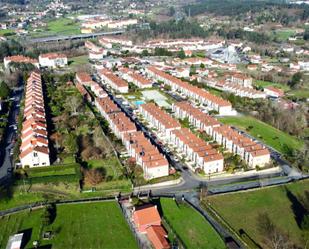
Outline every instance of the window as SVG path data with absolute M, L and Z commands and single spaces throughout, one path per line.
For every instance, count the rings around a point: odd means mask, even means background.
M 34 152 L 33 155 L 34 157 L 38 157 L 38 156 L 37 152 Z

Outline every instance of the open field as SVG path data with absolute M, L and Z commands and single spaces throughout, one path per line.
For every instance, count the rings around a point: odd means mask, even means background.
M 288 40 L 289 37 L 294 35 L 295 34 L 295 30 L 291 29 L 281 29 L 283 30 L 278 30 L 274 32 L 273 31 L 273 36 L 277 38 L 277 39 L 281 41 L 285 41 Z
M 255 80 L 253 84 L 254 85 L 260 87 L 264 87 L 262 88 L 269 86 L 271 86 L 276 87 L 285 91 L 288 91 L 290 89 L 289 86 L 282 84 L 268 81 L 256 80 Z
M 56 208 L 56 217 L 52 224 L 44 226 L 42 220 L 43 209 L 30 212 L 23 212 L 9 216 L 0 219 L 0 228 L 1 232 L 0 237 L 1 249 L 5 246 L 8 236 L 24 229 L 32 229 L 31 239 L 26 248 L 32 247 L 32 241 L 39 240 L 41 245 L 52 245 L 52 248 L 102 248 L 137 248 L 136 242 L 116 202 L 112 201 L 108 202 L 80 204 L 58 205 Z M 42 231 L 52 231 L 53 236 L 51 240 L 42 240 L 40 235 Z
M 16 32 L 15 31 L 11 29 L 8 29 L 4 30 L 0 30 L 0 35 L 2 35 L 11 34 L 12 32 L 12 34 Z
M 7 244 L 9 236 L 13 235 L 18 232 L 29 230 L 31 232 L 31 236 L 25 248 L 32 248 L 33 241 L 38 240 L 41 228 L 43 209 L 32 212 L 27 211 L 18 213 L 13 215 L 2 217 L 0 219 L 0 248 L 5 248 Z
M 288 92 L 287 91 L 287 96 L 302 98 L 309 98 L 309 89 L 301 89 L 297 90 L 292 90 Z
M 87 162 L 89 167 L 92 168 L 104 168 L 106 171 L 106 176 L 112 176 L 113 178 L 117 178 L 122 175 L 123 175 L 123 168 L 122 166 L 115 156 L 114 156 L 107 159 L 96 159 L 90 160 Z
M 11 193 L 7 193 L 4 191 L 0 191 L 0 197 L 1 195 L 0 202 L 0 210 L 4 210 L 23 205 L 42 201 L 47 200 L 45 199 L 49 196 L 42 193 L 37 193 L 27 192 L 24 190 L 20 189 L 16 189 Z
M 177 205 L 175 201 L 171 199 L 167 199 L 161 198 L 160 202 L 164 218 L 165 218 L 172 228 L 180 238 L 188 249 L 202 248 L 213 249 L 225 248 L 224 242 L 222 240 L 212 227 L 201 215 L 186 204 L 181 204 Z
M 101 192 L 102 191 L 108 193 L 112 193 L 127 192 L 131 190 L 131 185 L 132 185 L 131 181 L 127 178 L 125 177 L 124 173 L 124 169 L 120 163 L 115 156 L 112 156 L 112 157 L 104 159 L 96 159 L 87 161 L 87 164 L 89 168 L 101 168 L 104 173 L 104 181 L 96 186 L 96 190 Z M 92 186 L 85 184 L 85 187 L 84 185 L 85 190 L 90 189 Z
M 31 33 L 32 37 L 44 37 L 56 35 L 71 35 L 80 34 L 80 28 L 78 23 L 73 20 L 66 18 L 61 18 L 54 20 L 50 21 L 47 23 L 47 27 L 39 31 L 32 31 Z
M 74 68 L 81 65 L 88 64 L 88 57 L 87 55 L 83 55 L 81 56 L 73 57 L 68 59 L 68 63 L 70 67 L 70 68 Z
M 258 222 L 257 216 L 261 213 L 267 213 L 271 220 L 280 230 L 289 235 L 291 241 L 303 248 L 304 244 L 303 238 L 304 234 L 298 225 L 295 218 L 299 195 L 304 195 L 305 190 L 309 188 L 309 181 L 307 180 L 301 182 L 293 183 L 283 186 L 274 187 L 239 193 L 221 195 L 208 197 L 208 200 L 211 205 L 236 232 L 242 229 L 257 243 L 264 248 L 267 248 L 264 243 L 263 237 L 258 230 L 257 226 Z
M 219 118 L 220 121 L 226 124 L 234 126 L 246 131 L 253 136 L 258 139 L 262 141 L 268 145 L 285 154 L 285 145 L 295 149 L 299 149 L 303 146 L 303 142 L 294 137 L 275 128 L 267 124 L 252 117 L 248 116 L 238 116 L 236 117 L 229 117 Z

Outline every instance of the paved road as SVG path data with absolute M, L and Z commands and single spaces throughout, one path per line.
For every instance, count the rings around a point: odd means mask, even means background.
M 87 34 L 72 35 L 64 36 L 53 36 L 49 37 L 35 38 L 28 40 L 29 43 L 40 43 L 57 41 L 68 40 L 72 40 L 85 39 L 94 38 L 100 36 L 114 35 L 118 35 L 123 33 L 126 31 L 124 30 L 116 30 L 118 31 L 103 32 Z
M 0 181 L 4 179 L 5 181 L 9 178 L 12 171 L 13 164 L 12 163 L 12 157 L 11 152 L 13 149 L 14 145 L 12 142 L 15 138 L 17 134 L 17 130 L 14 129 L 14 125 L 17 125 L 16 122 L 19 113 L 20 107 L 19 108 L 20 103 L 23 93 L 23 87 L 21 86 L 14 91 L 11 97 L 15 98 L 14 99 L 10 112 L 8 120 L 8 125 L 4 139 L 4 146 L 1 148 L 0 153 L 1 157 L 0 158 Z

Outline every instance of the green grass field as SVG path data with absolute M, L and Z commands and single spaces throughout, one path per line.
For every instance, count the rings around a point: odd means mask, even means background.
M 309 98 L 309 89 L 300 89 L 298 90 L 292 90 L 288 92 L 287 91 L 287 96 L 292 96 L 300 98 Z
M 282 84 L 268 81 L 256 80 L 255 80 L 253 84 L 256 86 L 265 88 L 263 87 L 271 86 L 276 87 L 285 91 L 288 91 L 290 89 L 289 86 Z
M 260 213 L 265 212 L 267 213 L 274 224 L 280 228 L 284 232 L 289 234 L 290 240 L 297 244 L 302 248 L 304 248 L 303 234 L 296 222 L 293 212 L 291 198 L 288 198 L 287 194 L 287 190 L 297 197 L 304 194 L 304 191 L 309 189 L 309 180 L 294 183 L 283 186 L 267 188 L 259 190 L 214 196 L 209 197 L 207 201 L 210 201 L 211 205 L 221 216 L 226 221 L 233 227 L 236 232 L 242 229 L 259 244 L 264 248 L 268 248 L 263 243 L 263 236 L 260 235 L 257 226 L 257 218 Z
M 111 176 L 115 178 L 117 178 L 122 175 L 123 175 L 123 168 L 122 166 L 115 156 L 112 157 L 107 159 L 98 159 L 90 160 L 87 162 L 89 167 L 92 168 L 99 168 L 101 167 L 105 169 L 106 171 L 106 176 Z
M 87 162 L 89 168 L 103 168 L 105 172 L 105 180 L 101 183 L 96 186 L 96 190 L 101 192 L 102 191 L 107 193 L 108 194 L 110 193 L 129 192 L 131 189 L 132 184 L 130 180 L 124 176 L 123 170 L 124 170 L 122 166 L 118 160 L 113 156 L 113 157 L 105 159 L 90 160 Z M 87 186 L 89 185 L 85 184 L 85 190 L 89 189 L 93 186 Z
M 86 64 L 88 64 L 88 57 L 87 55 L 84 55 L 80 56 L 69 58 L 69 61 L 68 62 L 70 67 L 73 68 L 71 67 L 75 68 L 74 67 Z
M 15 31 L 10 29 L 5 29 L 7 30 L 0 30 L 0 35 L 2 35 L 11 34 L 12 32 L 12 34 L 16 32 Z
M 234 126 L 239 128 L 245 131 L 250 126 L 254 127 L 247 132 L 256 138 L 262 141 L 271 146 L 277 150 L 283 153 L 285 152 L 285 145 L 295 149 L 299 149 L 303 146 L 303 142 L 294 137 L 275 128 L 267 124 L 252 117 L 246 116 L 239 116 L 235 117 L 229 117 L 219 118 L 220 121 L 226 124 Z
M 41 216 L 43 212 L 43 210 L 38 210 L 30 213 L 29 211 L 27 211 L 18 213 L 13 215 L 2 217 L 0 217 L 0 247 L 1 249 L 6 247 L 8 240 L 9 236 L 13 235 L 16 233 L 24 231 L 29 229 L 31 232 L 31 238 L 28 242 L 26 246 L 26 248 L 32 248 L 33 241 L 38 240 L 41 228 L 40 224 L 42 220 Z
M 39 240 L 41 245 L 52 245 L 52 248 L 86 248 L 90 249 L 101 248 L 108 248 L 112 249 L 117 248 L 138 248 L 135 240 L 116 202 L 112 202 L 60 205 L 56 207 L 56 218 L 52 224 L 47 226 L 42 226 L 42 217 L 43 210 L 29 211 L 23 212 L 9 216 L 0 219 L 0 238 L 1 248 L 5 247 L 9 235 L 13 234 L 24 229 L 32 229 L 32 234 L 31 239 L 26 248 L 32 248 L 32 240 Z M 50 240 L 41 240 L 41 231 L 52 231 L 54 237 Z
M 183 204 L 177 205 L 175 201 L 171 199 L 167 199 L 161 198 L 160 201 L 163 214 L 165 218 L 171 226 L 172 228 L 180 238 L 188 249 L 192 248 L 193 249 L 199 248 L 212 249 L 225 248 L 224 242 L 222 240 L 209 223 L 196 211 L 187 205 Z
M 78 168 L 80 167 L 79 164 L 71 164 L 73 165 L 61 166 L 54 166 L 38 168 L 28 169 L 26 170 L 28 177 L 39 177 L 50 176 L 63 175 L 67 175 L 76 174 L 76 170 L 77 166 Z
M 80 29 L 78 23 L 77 23 L 73 20 L 65 18 L 61 18 L 61 19 L 54 20 L 47 23 L 48 31 L 51 32 L 59 34 L 66 35 L 78 34 L 80 33 Z
M 47 21 L 47 26 L 39 30 L 33 31 L 30 32 L 32 37 L 36 38 L 41 37 L 46 37 L 56 35 L 71 35 L 80 34 L 80 28 L 79 23 L 74 20 L 67 18 L 60 18 L 58 19 L 54 19 L 48 22 Z
M 283 30 L 278 30 L 273 33 L 274 37 L 275 37 L 279 40 L 281 41 L 285 41 L 288 40 L 289 37 L 294 35 L 295 33 L 296 32 L 292 29 L 281 29 Z

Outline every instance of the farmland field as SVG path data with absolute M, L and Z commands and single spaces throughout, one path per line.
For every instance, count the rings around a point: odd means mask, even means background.
M 256 86 L 265 88 L 263 87 L 271 86 L 281 89 L 285 91 L 288 91 L 290 89 L 289 86 L 282 84 L 268 81 L 256 80 L 255 80 L 253 84 Z
M 186 204 L 181 204 L 177 205 L 175 201 L 171 199 L 167 199 L 161 198 L 160 202 L 163 214 L 163 215 L 172 228 L 177 234 L 183 242 L 188 249 L 191 248 L 193 249 L 198 248 L 214 249 L 225 248 L 224 243 L 220 237 L 208 222 L 196 211 L 192 208 Z
M 80 204 L 58 205 L 56 208 L 56 217 L 52 224 L 48 225 L 43 225 L 42 220 L 43 209 L 37 210 L 31 212 L 27 211 L 4 217 L 0 219 L 0 248 L 5 248 L 9 236 L 20 231 L 27 229 L 32 230 L 29 242 L 27 244 L 26 248 L 32 248 L 32 241 L 36 240 L 40 241 L 40 245 L 52 245 L 52 248 L 89 248 L 87 249 L 96 248 L 121 248 L 126 249 L 137 248 L 136 242 L 116 202 L 112 201 L 110 202 Z M 45 231 L 51 231 L 53 235 L 52 239 L 48 240 L 42 240 L 40 234 Z
M 271 220 L 280 230 L 289 235 L 289 239 L 303 249 L 305 236 L 308 236 L 299 227 L 296 221 L 298 200 L 303 196 L 305 191 L 309 189 L 309 181 L 307 180 L 301 182 L 293 183 L 283 186 L 274 187 L 258 190 L 224 195 L 212 196 L 207 199 L 211 205 L 236 232 L 242 229 L 258 244 L 264 248 L 268 248 L 264 243 L 263 237 L 258 230 L 258 215 L 261 213 L 267 213 Z

